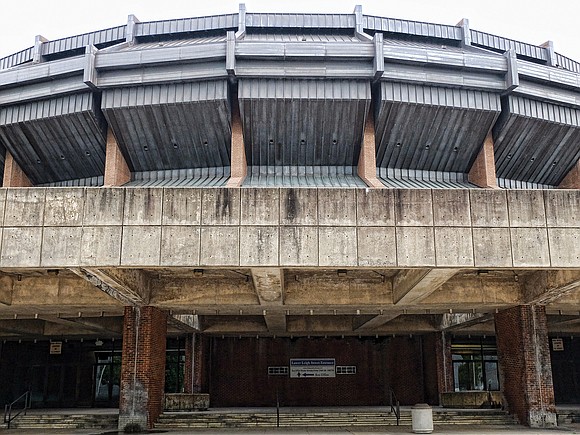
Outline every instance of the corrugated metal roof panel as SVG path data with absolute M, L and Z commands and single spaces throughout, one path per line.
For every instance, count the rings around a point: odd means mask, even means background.
M 135 35 L 139 37 L 167 34 L 189 33 L 219 29 L 233 29 L 238 27 L 238 13 L 235 14 L 227 14 L 211 16 L 186 18 L 144 22 L 136 24 Z
M 357 167 L 315 166 L 291 166 L 282 167 L 268 168 L 256 166 L 249 166 L 247 176 L 243 183 L 243 187 L 364 187 L 367 185 L 357 176 Z
M 103 91 L 102 108 L 110 126 L 127 158 L 130 168 L 135 172 L 191 168 L 228 166 L 230 162 L 231 129 L 230 124 L 230 107 L 227 95 L 227 82 L 223 81 L 183 83 L 115 89 Z
M 377 31 L 393 33 L 398 33 L 455 40 L 460 41 L 463 39 L 462 34 L 462 29 L 459 27 L 447 25 L 422 22 L 399 19 L 387 18 L 367 15 L 363 15 L 363 28 Z
M 326 32 L 322 33 L 265 33 L 259 32 L 261 33 L 247 33 L 244 37 L 243 41 L 256 41 L 279 42 L 348 42 L 361 43 L 360 39 L 352 35 L 348 35 L 337 33 L 330 33 Z
M 498 187 L 506 189 L 523 189 L 527 190 L 532 189 L 536 190 L 539 189 L 553 189 L 556 187 L 554 186 L 541 184 L 522 181 L 518 180 L 514 180 L 501 178 L 497 178 Z
M 486 92 L 388 82 L 381 82 L 381 98 L 375 124 L 377 142 L 376 159 L 378 167 L 416 170 L 464 173 L 468 171 L 480 148 L 487 133 L 495 121 L 500 111 L 500 95 Z
M 226 35 L 221 36 L 201 37 L 182 39 L 175 39 L 159 41 L 141 42 L 131 45 L 125 45 L 114 51 L 131 51 L 164 48 L 170 48 L 202 44 L 222 43 L 226 41 Z
M 79 179 L 67 180 L 57 182 L 40 184 L 34 187 L 100 187 L 104 185 L 104 176 L 97 176 L 93 177 Z
M 557 67 L 561 68 L 578 73 L 580 73 L 580 62 L 574 61 L 574 60 L 560 54 L 556 53 Z
M 547 61 L 547 54 L 545 48 L 494 35 L 476 30 L 471 30 L 471 37 L 473 45 L 500 51 L 504 52 L 509 50 L 514 49 L 518 55 L 540 60 Z
M 363 128 L 371 97 L 369 82 L 349 80 L 322 81 L 306 80 L 239 79 L 239 101 L 244 130 L 246 153 L 249 165 L 274 168 L 281 166 L 357 166 L 363 132 Z
M 23 170 L 35 184 L 48 183 L 102 175 L 104 171 L 106 124 L 102 114 L 95 103 L 93 94 L 89 92 L 82 94 L 76 94 L 24 104 L 4 107 L 0 111 L 0 137 Z
M 18 52 L 2 58 L 0 58 L 0 70 L 8 69 L 9 68 L 32 61 L 34 47 L 29 47 L 29 48 L 22 50 Z
M 580 110 L 526 98 L 511 94 L 504 102 L 502 115 L 494 127 L 496 173 L 499 178 L 517 180 L 544 185 L 558 185 L 580 157 Z
M 352 28 L 354 31 L 355 23 L 355 18 L 353 14 L 311 14 L 289 13 L 246 13 L 246 26 L 251 27 L 268 28 L 272 27 L 283 28 Z
M 225 185 L 230 175 L 230 166 L 222 167 L 198 168 L 176 170 L 136 172 L 132 173 L 132 180 L 124 185 L 126 187 L 220 187 Z
M 87 45 L 106 46 L 115 43 L 123 42 L 125 39 L 126 25 L 125 25 L 115 27 L 68 37 L 47 42 L 42 45 L 42 55 L 47 56 L 53 54 L 71 50 L 84 49 Z
M 445 172 L 431 171 L 425 171 L 406 169 L 382 168 L 377 168 L 377 177 L 388 187 L 393 188 L 429 188 L 436 189 L 441 188 L 445 189 L 454 188 L 478 188 L 468 181 L 468 177 L 466 173 Z

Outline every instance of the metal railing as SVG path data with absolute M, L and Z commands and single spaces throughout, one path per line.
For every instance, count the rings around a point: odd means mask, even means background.
M 390 387 L 389 389 L 389 398 L 390 410 L 395 414 L 397 427 L 398 425 L 399 427 L 400 417 L 400 403 L 396 396 L 394 392 Z
M 280 390 L 276 389 L 276 402 L 277 416 L 277 420 L 276 427 L 279 428 L 280 426 L 280 404 L 279 395 L 279 391 Z
M 15 400 L 9 404 L 5 405 L 4 421 L 7 425 L 7 429 L 10 429 L 11 422 L 23 412 L 26 416 L 26 411 L 30 408 L 31 402 L 31 391 L 27 391 L 21 395 Z M 16 414 L 12 415 L 14 405 L 21 401 L 24 398 L 24 407 L 18 410 Z

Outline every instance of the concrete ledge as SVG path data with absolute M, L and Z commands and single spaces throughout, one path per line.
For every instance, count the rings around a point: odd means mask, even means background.
M 206 410 L 209 408 L 210 398 L 209 394 L 201 393 L 195 393 L 191 394 L 185 393 L 171 393 L 165 395 L 164 411 L 191 411 Z
M 502 407 L 502 394 L 498 391 L 493 391 L 489 392 L 485 391 L 462 391 L 460 392 L 447 392 L 441 393 L 441 405 L 446 408 L 454 408 L 473 409 L 497 407 Z

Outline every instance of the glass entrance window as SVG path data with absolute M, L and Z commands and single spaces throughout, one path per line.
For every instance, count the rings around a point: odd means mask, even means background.
M 118 402 L 119 398 L 120 383 L 121 361 L 122 357 L 120 351 L 107 351 L 105 352 L 95 352 L 95 357 L 96 361 L 95 365 L 94 388 L 94 399 L 96 403 L 113 403 Z
M 455 391 L 464 391 L 483 390 L 496 391 L 500 389 L 499 380 L 497 354 L 497 349 L 495 344 L 495 340 L 480 338 L 468 338 L 454 339 L 451 346 L 454 378 L 454 387 Z

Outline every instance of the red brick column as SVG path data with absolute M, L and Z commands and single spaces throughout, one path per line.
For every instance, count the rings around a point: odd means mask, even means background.
M 184 385 L 184 392 L 189 394 L 193 393 L 193 380 L 194 356 L 195 334 L 188 334 L 185 339 L 185 350 Z
M 454 391 L 453 368 L 450 337 L 444 332 L 441 332 L 436 334 L 435 349 L 435 354 L 437 370 L 437 380 L 439 396 L 439 403 L 441 403 L 441 393 Z
M 195 345 L 193 351 L 194 358 L 193 365 L 193 393 L 209 393 L 209 375 L 210 353 L 210 341 L 209 337 L 197 334 L 195 337 Z
M 508 405 L 509 411 L 516 416 L 522 424 L 526 424 L 532 427 L 551 427 L 556 426 L 556 417 L 546 314 L 544 306 L 527 306 L 514 307 L 500 312 L 495 315 L 496 337 L 502 389 Z
M 119 415 L 119 430 L 123 430 L 130 423 L 138 424 L 143 428 L 151 428 L 163 409 L 165 375 L 167 316 L 165 312 L 155 307 L 147 306 L 145 307 L 125 307 L 121 380 Z

